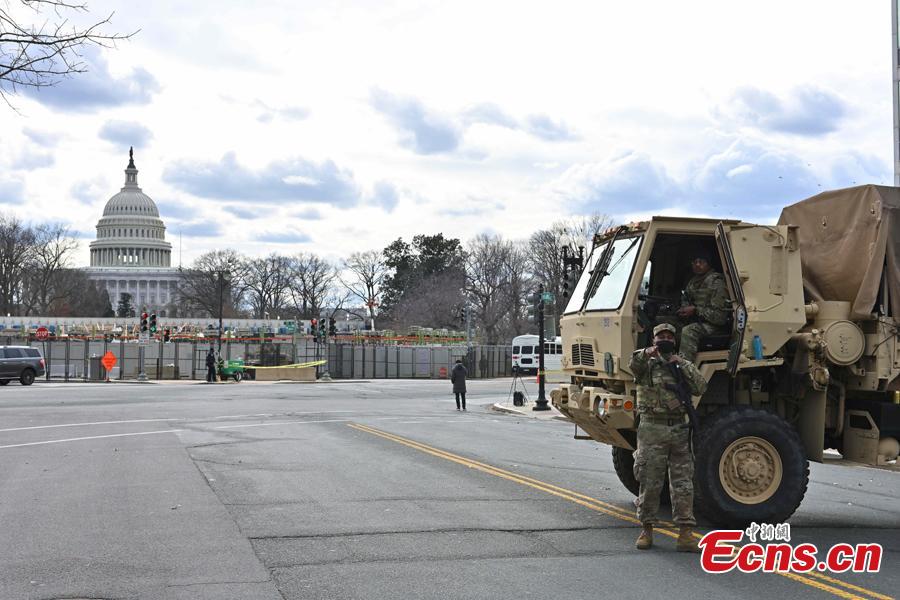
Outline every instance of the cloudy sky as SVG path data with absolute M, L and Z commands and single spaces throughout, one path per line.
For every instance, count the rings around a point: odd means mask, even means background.
M 829 188 L 892 182 L 891 53 L 890 3 L 884 0 L 845 1 L 817 0 L 588 2 L 410 1 L 315 1 L 115 2 L 91 0 L 88 7 L 95 18 L 114 12 L 110 31 L 139 33 L 113 50 L 90 50 L 83 56 L 89 72 L 49 88 L 12 97 L 16 111 L 0 105 L 0 211 L 34 221 L 62 221 L 83 238 L 82 264 L 106 200 L 123 186 L 128 147 L 134 145 L 141 188 L 157 202 L 176 252 L 181 237 L 185 264 L 209 249 L 231 247 L 251 255 L 312 251 L 333 259 L 357 250 L 380 249 L 397 237 L 439 232 L 464 239 L 485 231 L 519 239 L 559 218 L 600 211 L 622 221 L 653 214 L 711 215 L 774 222 L 781 207 Z

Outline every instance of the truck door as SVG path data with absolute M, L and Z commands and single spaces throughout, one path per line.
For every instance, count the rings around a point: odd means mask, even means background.
M 728 237 L 729 229 L 720 221 L 716 227 L 715 236 L 722 264 L 723 270 L 733 307 L 733 325 L 727 365 L 727 369 L 731 377 L 735 375 L 743 346 L 744 335 L 747 322 L 747 314 L 744 296 L 738 270 L 735 263 Z

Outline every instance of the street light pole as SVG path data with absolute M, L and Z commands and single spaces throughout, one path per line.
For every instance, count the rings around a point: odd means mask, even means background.
M 219 310 L 218 339 L 218 353 L 221 357 L 221 351 L 223 328 L 223 316 L 224 294 L 224 275 L 220 270 L 217 274 L 219 286 Z
M 226 284 L 230 281 L 229 272 L 222 270 L 217 270 L 215 273 L 217 277 L 219 292 L 219 307 L 218 314 L 219 318 L 218 331 L 218 353 L 221 357 L 221 353 L 223 330 L 224 291 Z
M 471 308 L 469 304 L 469 299 L 466 295 L 465 302 L 465 318 L 466 336 L 467 354 L 470 350 L 471 344 Z

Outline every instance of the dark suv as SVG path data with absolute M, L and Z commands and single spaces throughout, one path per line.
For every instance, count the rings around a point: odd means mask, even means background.
M 36 377 L 45 375 L 45 362 L 38 349 L 25 346 L 0 346 L 0 386 L 4 386 L 14 379 L 18 379 L 23 386 L 32 385 Z

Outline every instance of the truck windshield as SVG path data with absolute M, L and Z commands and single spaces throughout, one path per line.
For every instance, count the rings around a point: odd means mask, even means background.
M 584 305 L 584 310 L 603 310 L 616 309 L 621 305 L 634 263 L 638 255 L 642 236 L 614 239 L 607 243 L 594 248 L 588 260 L 587 264 L 566 308 L 565 313 L 578 312 Z M 594 269 L 606 267 L 597 277 L 592 277 Z M 606 254 L 605 265 L 596 264 Z M 595 289 L 589 289 L 592 284 Z

